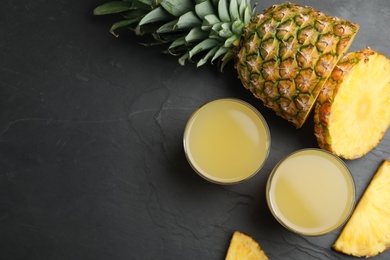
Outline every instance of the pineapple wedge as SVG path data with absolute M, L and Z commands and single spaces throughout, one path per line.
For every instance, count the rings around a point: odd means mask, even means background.
M 268 260 L 268 258 L 257 242 L 251 237 L 245 234 L 238 231 L 235 231 L 232 237 L 227 253 L 225 260 Z
M 333 71 L 330 77 L 326 82 L 317 100 L 314 117 L 315 129 L 315 133 L 319 146 L 345 159 L 355 159 L 361 157 L 369 152 L 380 142 L 390 125 L 390 60 L 383 55 L 373 50 L 367 48 L 358 52 L 353 52 L 348 54 L 342 58 Z
M 333 246 L 335 250 L 345 254 L 361 257 L 371 257 L 383 252 L 390 247 L 390 166 L 390 161 L 385 160 L 378 170 L 362 197 L 351 217 Z

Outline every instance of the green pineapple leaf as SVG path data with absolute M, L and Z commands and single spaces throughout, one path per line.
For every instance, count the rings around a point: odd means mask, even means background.
M 96 15 L 104 15 L 108 14 L 119 13 L 130 10 L 131 6 L 131 4 L 130 2 L 122 1 L 111 1 L 113 2 L 108 2 L 95 8 L 93 11 L 93 14 Z

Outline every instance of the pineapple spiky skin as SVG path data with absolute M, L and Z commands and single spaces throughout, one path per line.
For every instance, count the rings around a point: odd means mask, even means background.
M 330 78 L 326 82 L 317 100 L 314 115 L 315 133 L 319 146 L 345 159 L 356 159 L 366 154 L 370 151 L 380 142 L 390 125 L 390 60 L 383 55 L 369 48 L 360 51 L 350 53 L 343 57 L 333 71 Z
M 327 15 L 310 7 L 302 6 L 288 2 L 273 6 L 253 18 L 251 22 L 246 26 L 237 57 L 235 66 L 238 72 L 239 77 L 244 86 L 248 89 L 267 106 L 274 110 L 276 114 L 286 119 L 298 128 L 303 125 L 313 106 L 324 83 L 342 55 L 346 53 L 359 28 L 358 24 Z
M 336 251 L 349 255 L 360 257 L 371 257 L 383 252 L 390 247 L 390 188 L 390 161 L 385 160 L 377 171 L 356 207 L 352 215 L 334 244 L 333 247 Z

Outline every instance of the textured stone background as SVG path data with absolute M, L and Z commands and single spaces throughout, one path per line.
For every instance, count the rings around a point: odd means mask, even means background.
M 113 19 L 92 17 L 92 8 L 105 1 L 55 1 L 38 0 L 34 1 L 4 1 L 0 11 L 0 259 L 223 259 L 233 231 L 239 230 L 252 236 L 260 243 L 271 259 L 351 259 L 333 251 L 331 247 L 340 231 L 317 237 L 300 236 L 283 229 L 271 216 L 265 201 L 265 182 L 271 170 L 280 159 L 298 149 L 316 146 L 312 122 L 297 130 L 267 109 L 241 86 L 232 64 L 221 74 L 215 66 L 209 65 L 196 69 L 194 65 L 180 66 L 174 57 L 161 54 L 161 48 L 147 48 L 137 43 L 141 40 L 132 35 L 122 35 L 117 39 L 107 32 Z M 255 177 L 244 183 L 232 186 L 220 186 L 208 183 L 196 175 L 185 160 L 182 145 L 182 134 L 187 119 L 196 108 L 208 101 L 225 97 L 241 98 L 259 109 L 268 122 L 272 137 L 271 153 L 265 166 Z M 297 2 L 359 23 L 361 28 L 350 50 L 360 50 L 368 45 L 389 56 L 390 29 L 388 25 L 390 2 L 386 0 L 312 1 Z M 363 158 L 347 162 L 354 177 L 359 198 L 383 159 L 390 159 L 390 130 L 380 145 Z M 257 7 L 259 11 L 281 1 L 259 1 Z M 390 252 L 386 252 L 375 259 L 390 259 Z

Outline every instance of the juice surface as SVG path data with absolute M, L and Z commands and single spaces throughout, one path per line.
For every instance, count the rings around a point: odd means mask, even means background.
M 355 187 L 351 176 L 345 165 L 338 159 L 329 153 L 318 150 L 304 150 L 289 157 L 280 164 L 273 173 L 271 180 L 268 184 L 268 202 L 271 206 L 274 214 L 279 221 L 288 228 L 300 233 L 311 235 L 317 235 L 329 232 L 340 226 L 350 214 L 354 204 L 355 194 Z
M 184 138 L 184 144 L 187 156 L 192 166 L 197 172 L 210 181 L 221 183 L 234 183 L 245 179 L 256 173 L 261 167 L 268 155 L 270 143 L 269 131 L 263 118 L 256 110 L 244 102 L 233 99 L 221 99 L 209 103 L 197 110 L 190 119 L 187 125 Z

